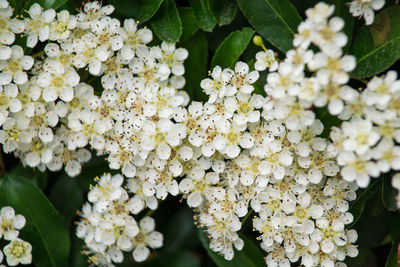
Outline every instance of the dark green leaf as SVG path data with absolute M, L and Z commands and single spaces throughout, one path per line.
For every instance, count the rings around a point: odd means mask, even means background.
M 362 190 L 361 193 L 357 191 L 357 196 L 356 200 L 352 202 L 349 211 L 353 216 L 354 218 L 352 224 L 349 226 L 350 228 L 354 226 L 360 218 L 364 210 L 366 204 L 368 200 L 372 198 L 378 192 L 379 192 L 382 181 L 382 179 L 374 179 L 367 188 Z
M 8 0 L 8 1 L 10 5 L 14 10 L 14 13 L 15 11 L 14 16 L 16 12 L 17 13 L 19 13 L 19 12 L 23 4 L 22 0 Z
M 71 245 L 71 250 L 69 260 L 69 266 L 78 267 L 88 267 L 87 257 L 81 253 L 83 249 L 84 244 L 83 240 L 80 239 L 75 236 L 75 233 L 73 233 Z
M 75 179 L 84 190 L 88 190 L 90 185 L 95 183 L 94 181 L 95 177 L 101 176 L 102 175 L 107 172 L 113 173 L 116 171 L 114 170 L 110 170 L 107 162 L 106 162 L 104 157 L 93 157 L 89 162 L 83 165 L 82 172 L 77 176 L 72 179 Z
M 33 261 L 37 267 L 47 267 L 52 266 L 57 267 L 68 266 L 68 257 L 70 246 L 70 242 L 67 229 L 64 222 L 56 210 L 37 186 L 24 177 L 11 174 L 1 176 L 0 183 L 0 206 L 11 205 L 16 211 L 16 212 L 25 216 L 27 223 L 21 233 L 21 237 L 32 244 Z M 65 201 L 69 201 L 67 198 Z
M 195 34 L 198 30 L 198 26 L 192 8 L 188 7 L 183 7 L 179 8 L 179 13 L 182 23 L 182 33 L 181 40 L 186 40 Z
M 371 26 L 362 26 L 360 30 L 356 35 L 354 39 L 351 53 L 357 58 L 357 66 L 352 75 L 357 78 L 363 78 L 372 76 L 385 70 L 400 58 L 400 6 L 393 6 L 380 12 Z
M 57 210 L 67 223 L 68 226 L 72 220 L 75 216 L 77 210 L 81 208 L 83 200 L 84 199 L 82 190 L 79 186 L 78 181 L 74 178 L 69 177 L 66 175 L 57 179 L 56 183 L 52 187 L 49 195 L 49 199 Z M 68 201 L 65 200 L 68 199 Z
M 245 50 L 251 40 L 253 35 L 254 35 L 254 31 L 250 28 L 245 27 L 242 30 L 233 32 L 226 37 L 224 41 L 220 44 L 213 57 L 211 63 L 211 68 L 217 65 L 221 66 L 222 68 L 227 67 L 232 67 L 236 63 L 240 56 Z
M 398 267 L 398 261 L 397 257 L 398 249 L 399 242 L 397 241 L 393 241 L 392 244 L 392 246 L 386 262 L 385 267 Z
M 180 251 L 178 252 L 163 254 L 156 258 L 151 260 L 149 260 L 142 265 L 144 267 L 199 267 L 201 266 L 199 257 L 193 253 L 192 252 L 184 251 Z
M 67 1 L 68 0 L 29 0 L 24 6 L 23 10 L 29 10 L 29 9 L 34 3 L 38 3 L 39 5 L 45 9 L 51 9 L 49 8 L 57 9 L 64 5 Z
M 208 0 L 189 0 L 190 5 L 191 5 L 193 10 L 199 27 L 204 30 L 207 31 L 212 31 L 216 24 L 215 19 L 210 9 L 208 4 Z
M 232 22 L 232 21 L 235 17 L 237 12 L 237 6 L 235 2 L 231 0 L 209 0 L 210 9 L 216 20 L 219 25 L 226 25 Z
M 115 13 L 129 18 L 133 18 L 141 23 L 142 23 L 152 18 L 159 8 L 163 0 L 135 0 L 131 1 L 127 0 L 110 0 L 106 2 L 108 2 L 113 5 L 114 5 L 115 9 Z
M 206 38 L 204 36 L 203 32 L 199 32 L 193 36 L 189 39 L 181 43 L 187 49 L 189 53 L 189 57 L 184 61 L 185 68 L 186 90 L 193 100 L 197 100 L 197 101 L 206 99 L 205 95 L 200 87 L 201 80 L 205 78 L 207 74 L 207 65 L 208 51 Z
M 174 42 L 178 41 L 182 33 L 182 26 L 178 11 L 175 4 L 175 0 L 165 0 L 154 17 L 151 25 L 153 28 L 154 33 L 158 36 L 161 40 L 169 42 Z
M 166 228 L 162 231 L 164 236 L 164 246 L 163 253 L 169 253 L 179 251 L 183 249 L 189 249 L 198 244 L 197 230 L 194 224 L 193 219 L 193 213 L 190 208 L 186 207 L 182 207 L 171 217 Z M 176 230 L 179 229 L 179 231 Z
M 200 229 L 199 227 L 198 232 L 200 240 L 203 246 L 206 250 L 208 254 L 212 259 L 215 264 L 219 267 L 243 267 L 241 266 L 248 267 L 254 267 L 265 266 L 265 262 L 263 259 L 264 256 L 260 248 L 254 244 L 251 240 L 244 236 L 240 236 L 244 242 L 244 248 L 240 251 L 235 250 L 235 254 L 232 260 L 230 261 L 225 260 L 223 257 L 212 251 L 209 247 L 209 240 L 206 234 L 201 227 Z
M 392 240 L 399 239 L 400 239 L 400 214 L 399 212 L 395 212 L 393 216 L 391 216 L 390 223 L 390 235 Z
M 296 9 L 293 6 L 288 0 L 236 0 L 239 6 L 244 15 L 259 34 L 279 49 L 284 52 L 292 48 L 292 41 L 298 25 L 302 20 Z
M 347 266 L 356 267 L 378 266 L 376 263 L 376 258 L 373 252 L 369 249 L 362 247 L 364 246 L 359 246 L 358 249 L 359 253 L 356 258 L 346 257 L 345 262 Z
M 391 178 L 389 175 L 385 175 L 383 178 L 382 187 L 382 200 L 384 205 L 387 210 L 392 211 L 396 211 L 397 209 L 396 199 L 395 199 L 397 195 L 397 189 L 394 189 L 391 183 Z
M 10 170 L 10 174 L 14 174 L 18 176 L 22 176 L 30 179 L 39 187 L 43 190 L 46 187 L 48 179 L 48 174 L 46 171 L 44 172 L 39 171 L 38 169 L 34 169 L 29 167 L 25 167 L 21 164 L 19 164 Z

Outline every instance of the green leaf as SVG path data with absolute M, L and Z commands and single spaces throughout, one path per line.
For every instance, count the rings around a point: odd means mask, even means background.
M 354 38 L 353 44 L 351 52 L 357 59 L 357 66 L 352 75 L 357 78 L 363 78 L 372 76 L 381 72 L 388 68 L 400 58 L 400 6 L 393 6 L 380 12 L 371 26 L 363 25 Z
M 73 178 L 74 179 L 78 182 L 82 189 L 86 191 L 89 189 L 90 185 L 94 184 L 95 183 L 94 178 L 102 175 L 107 172 L 107 173 L 111 173 L 113 174 L 117 172 L 116 170 L 110 170 L 109 165 L 106 161 L 104 157 L 100 157 L 94 156 L 89 162 L 83 165 L 82 171 L 80 174 Z
M 189 2 L 194 12 L 194 14 L 197 20 L 198 26 L 205 31 L 207 31 L 211 32 L 215 26 L 216 24 L 215 19 L 210 9 L 208 4 L 208 0 L 189 0 Z
M 188 50 L 189 54 L 188 58 L 184 61 L 185 69 L 185 75 L 186 83 L 185 88 L 188 93 L 191 97 L 191 99 L 197 101 L 206 99 L 206 95 L 205 95 L 200 87 L 200 83 L 207 75 L 208 44 L 203 32 L 199 32 L 193 36 L 189 39 L 183 42 L 182 41 L 182 46 Z
M 21 165 L 23 164 L 19 164 L 10 170 L 10 174 L 14 174 L 18 176 L 22 176 L 32 180 L 35 184 L 43 190 L 46 186 L 48 181 L 48 174 L 45 170 L 45 172 L 41 172 L 40 170 L 31 168 L 26 166 Z
M 195 18 L 194 13 L 191 7 L 181 7 L 178 9 L 182 24 L 182 33 L 181 40 L 186 40 L 195 34 L 198 30 L 199 29 Z
M 175 0 L 165 0 L 154 17 L 151 25 L 155 34 L 162 40 L 168 42 L 174 42 L 178 41 L 182 33 L 182 26 L 178 11 L 175 4 Z
M 8 1 L 10 5 L 14 10 L 14 16 L 17 12 L 18 14 L 22 6 L 23 5 L 22 0 L 8 0 Z
M 387 175 L 384 175 L 382 185 L 382 200 L 384 205 L 387 210 L 392 211 L 397 211 L 396 197 L 398 192 L 397 189 L 393 188 L 393 187 L 391 183 L 391 176 Z
M 220 44 L 213 57 L 211 63 L 211 68 L 217 65 L 221 66 L 222 68 L 227 67 L 232 67 L 236 63 L 240 56 L 246 49 L 254 34 L 254 30 L 250 28 L 246 27 L 241 30 L 233 32 L 226 37 L 224 41 Z
M 32 244 L 33 261 L 37 267 L 58 267 L 67 266 L 70 244 L 68 233 L 63 220 L 38 187 L 24 177 L 11 174 L 0 177 L 0 206 L 4 206 L 8 205 L 14 208 L 16 212 L 25 216 L 27 222 L 25 227 L 21 232 L 21 237 Z M 69 199 L 64 200 L 69 202 Z
M 393 241 L 392 244 L 392 246 L 386 262 L 385 267 L 398 267 L 398 258 L 397 260 L 398 248 L 399 242 L 397 241 Z
M 398 212 L 397 212 L 393 214 L 390 219 L 390 235 L 392 240 L 399 239 L 400 239 L 400 213 Z
M 284 52 L 285 52 L 292 48 L 292 41 L 297 30 L 297 26 L 302 20 L 296 9 L 293 6 L 288 0 L 236 0 L 239 6 L 244 15 L 257 32 L 277 48 Z
M 77 179 L 69 177 L 66 175 L 59 177 L 51 189 L 49 196 L 49 199 L 57 210 L 67 223 L 68 226 L 76 215 L 76 211 L 81 208 L 84 199 L 82 190 L 79 186 Z M 68 199 L 68 201 L 65 200 Z
M 360 192 L 357 192 L 357 198 L 351 203 L 349 211 L 353 216 L 354 218 L 352 224 L 348 227 L 350 228 L 354 226 L 360 218 L 364 210 L 366 204 L 368 200 L 369 200 L 379 191 L 382 181 L 383 180 L 379 178 L 372 181 L 368 187 Z
M 84 245 L 85 245 L 84 241 L 76 237 L 76 236 L 74 232 L 73 235 L 71 239 L 71 250 L 69 260 L 69 266 L 78 267 L 88 267 L 87 256 L 81 253 Z
M 34 3 L 38 3 L 39 5 L 45 9 L 51 9 L 49 8 L 57 9 L 64 5 L 67 1 L 68 0 L 29 0 L 24 6 L 23 10 L 29 10 L 29 9 Z
M 141 23 L 145 22 L 152 18 L 159 8 L 163 0 L 136 0 L 132 1 L 122 0 L 109 0 L 108 3 L 114 5 L 115 9 L 115 13 L 126 17 L 133 18 Z
M 235 2 L 231 0 L 209 0 L 209 4 L 211 11 L 215 18 L 217 23 L 222 26 L 222 25 L 226 25 L 231 23 L 235 17 L 237 12 L 237 6 Z
M 191 209 L 187 207 L 180 207 L 177 212 L 173 213 L 168 221 L 168 224 L 165 229 L 163 229 L 164 240 L 164 244 L 163 248 L 162 253 L 170 253 L 192 248 L 198 244 L 197 230 L 194 224 L 193 219 L 193 213 Z M 177 226 L 180 229 L 177 232 Z
M 200 258 L 195 254 L 191 252 L 185 251 L 178 251 L 180 252 L 169 253 L 163 254 L 158 257 L 151 260 L 149 260 L 142 265 L 140 266 L 145 267 L 200 267 L 201 265 Z M 128 265 L 131 266 L 133 265 Z
M 209 240 L 206 234 L 202 228 L 198 228 L 198 233 L 200 240 L 203 246 L 206 250 L 208 254 L 216 265 L 219 267 L 250 267 L 254 267 L 265 266 L 265 262 L 263 259 L 264 255 L 259 247 L 252 242 L 251 240 L 244 236 L 240 236 L 244 242 L 244 248 L 240 251 L 235 250 L 234 258 L 230 261 L 225 260 L 223 257 L 212 251 L 209 247 Z

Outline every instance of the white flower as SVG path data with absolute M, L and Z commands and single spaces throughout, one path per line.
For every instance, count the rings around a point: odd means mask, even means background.
M 35 47 L 39 39 L 42 43 L 43 42 L 49 39 L 50 33 L 50 23 L 56 18 L 56 13 L 54 9 L 48 9 L 43 11 L 41 6 L 35 2 L 29 9 L 28 12 L 31 18 L 26 18 L 24 21 L 26 25 L 25 33 L 27 34 L 27 47 Z
M 11 19 L 12 13 L 13 15 L 13 10 L 11 6 L 8 5 L 7 7 L 1 9 L 0 12 L 0 23 L 2 26 L 0 30 L 0 43 L 6 45 L 11 45 L 15 40 L 15 34 L 13 33 L 22 33 L 25 27 L 23 21 L 21 21 L 15 18 Z
M 215 66 L 211 73 L 212 79 L 208 78 L 201 81 L 200 85 L 204 90 L 205 94 L 209 95 L 209 102 L 214 103 L 218 99 L 222 98 L 225 96 L 231 96 L 235 94 L 237 90 L 233 85 L 229 84 L 230 80 L 233 78 L 234 74 L 233 70 L 227 69 L 222 70 L 220 66 Z
M 123 177 L 118 174 L 111 176 L 111 174 L 104 174 L 99 180 L 96 186 L 92 188 L 88 194 L 88 200 L 93 203 L 96 210 L 100 212 L 106 210 L 110 204 L 111 201 L 119 199 L 124 190 L 121 186 L 123 182 Z
M 51 69 L 51 72 L 42 72 L 38 77 L 37 82 L 39 86 L 43 88 L 42 98 L 47 102 L 55 101 L 58 98 L 66 102 L 70 102 L 74 96 L 74 92 L 73 87 L 79 84 L 80 78 L 77 72 L 72 68 L 67 68 L 64 73 L 58 73 Z
M 122 33 L 122 37 L 124 40 L 124 45 L 121 49 L 121 57 L 125 60 L 131 60 L 135 55 L 136 47 L 140 45 L 144 45 L 150 42 L 153 38 L 152 33 L 149 29 L 145 28 L 141 29 L 137 29 L 137 23 L 132 19 L 126 19 L 124 22 L 123 32 Z
M 346 151 L 353 151 L 360 155 L 365 153 L 373 146 L 377 143 L 381 136 L 374 130 L 371 122 L 367 120 L 353 120 L 348 122 L 343 122 L 342 126 L 343 134 L 347 137 L 343 142 L 343 146 Z
M 270 72 L 276 71 L 278 67 L 278 62 L 275 58 L 275 55 L 273 51 L 269 49 L 267 50 L 258 52 L 255 57 L 256 57 L 256 63 L 255 61 L 254 68 L 258 71 L 263 71 L 267 69 L 267 67 Z
M 6 256 L 7 264 L 10 266 L 15 266 L 19 264 L 30 264 L 32 261 L 32 253 L 31 255 L 32 248 L 31 244 L 27 242 L 17 238 L 17 239 L 12 240 L 9 244 L 4 247 L 3 251 Z
M 376 11 L 381 9 L 385 4 L 385 0 L 355 0 L 350 3 L 350 12 L 353 16 L 358 17 L 359 17 L 363 16 L 367 25 L 371 24 L 374 20 L 374 10 Z
M 400 82 L 397 78 L 397 72 L 393 71 L 389 71 L 384 77 L 375 77 L 369 82 L 367 87 L 362 93 L 362 100 L 369 106 L 373 105 L 377 105 L 378 108 L 383 110 L 388 106 L 389 102 L 392 98 L 392 94 L 398 92 L 400 89 Z
M 160 248 L 163 243 L 163 237 L 161 233 L 154 231 L 155 227 L 155 223 L 153 218 L 149 217 L 144 217 L 139 223 L 140 228 L 140 232 L 137 234 L 133 240 L 134 245 L 133 256 L 136 262 L 141 262 L 146 260 L 150 252 L 148 247 L 153 248 Z
M 22 84 L 26 83 L 28 79 L 28 75 L 25 71 L 31 69 L 34 63 L 34 59 L 29 56 L 24 56 L 24 53 L 22 47 L 15 45 L 11 47 L 12 51 L 11 56 L 9 60 L 0 60 L 0 71 L 1 69 L 0 78 L 0 85 L 5 85 L 11 83 L 12 80 L 17 84 Z
M 25 225 L 26 221 L 24 216 L 20 215 L 16 215 L 14 209 L 11 207 L 7 206 L 0 209 L 0 229 L 1 233 L 4 237 L 4 239 L 9 240 L 13 240 L 17 238 L 19 234 L 19 230 L 22 229 Z
M 68 38 L 70 34 L 70 30 L 74 29 L 77 25 L 77 21 L 75 16 L 70 14 L 67 10 L 63 10 L 58 13 L 57 12 L 57 16 L 56 20 L 53 19 L 50 25 L 50 32 L 49 39 L 52 40 L 64 40 Z

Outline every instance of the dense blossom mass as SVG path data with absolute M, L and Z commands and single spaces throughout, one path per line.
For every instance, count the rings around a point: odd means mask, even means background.
M 122 172 L 114 175 L 107 173 L 96 179 L 88 194 L 88 202 L 82 207 L 76 233 L 85 243 L 84 251 L 93 265 L 110 266 L 123 261 L 125 252 L 131 252 L 134 260 L 141 262 L 147 258 L 151 250 L 163 246 L 163 235 L 155 230 L 155 221 L 149 215 L 137 220 L 133 217 L 146 209 L 155 210 L 168 195 L 181 195 L 193 210 L 197 224 L 202 227 L 210 239 L 210 248 L 228 260 L 234 257 L 234 248 L 241 250 L 244 244 L 238 233 L 244 220 L 254 211 L 253 228 L 258 231 L 267 266 L 287 266 L 299 260 L 303 266 L 344 266 L 343 259 L 358 256 L 356 231 L 347 227 L 353 220 L 348 203 L 355 199 L 357 187 L 367 187 L 370 179 L 400 168 L 400 124 L 400 82 L 395 71 L 371 79 L 365 89 L 359 90 L 349 86 L 349 74 L 356 66 L 355 57 L 343 53 L 348 38 L 342 31 L 345 21 L 332 15 L 335 7 L 321 3 L 306 11 L 306 19 L 300 24 L 291 49 L 282 61 L 256 37 L 254 42 L 264 49 L 256 54 L 254 67 L 239 61 L 233 69 L 216 66 L 200 85 L 209 98 L 205 103 L 191 101 L 185 90 L 184 61 L 188 56 L 187 50 L 166 42 L 151 46 L 152 32 L 146 28 L 140 28 L 132 18 L 122 22 L 110 16 L 114 9 L 111 5 L 103 6 L 98 2 L 88 2 L 76 16 L 66 11 L 43 10 L 38 4 L 33 4 L 25 18 L 13 18 L 12 9 L 5 0 L 0 2 L 0 72 L 0 141 L 6 153 L 13 153 L 26 165 L 44 170 L 57 171 L 63 168 L 71 178 L 81 172 L 82 164 L 90 160 L 92 150 L 98 155 L 105 155 L 110 168 Z M 19 239 L 14 239 L 4 250 L 9 261 L 30 262 L 30 245 Z M 316 116 L 314 107 L 327 109 L 330 114 L 341 119 L 344 123 L 331 129 L 329 139 L 322 136 L 324 125 Z M 17 33 L 27 36 L 27 46 L 33 48 L 43 45 L 45 51 L 26 56 L 21 46 L 13 45 Z M 371 12 L 358 7 L 362 1 L 352 1 L 350 9 L 369 20 Z M 15 247 L 24 247 L 24 257 L 11 254 Z M 264 83 L 265 94 L 255 90 L 256 84 Z M 393 186 L 400 190 L 400 178 L 395 174 Z M 259 81 L 260 72 L 267 72 L 267 81 Z M 378 9 L 377 1 L 371 0 L 372 9 Z

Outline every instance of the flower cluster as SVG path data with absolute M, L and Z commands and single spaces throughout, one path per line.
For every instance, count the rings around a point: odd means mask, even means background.
M 152 150 L 166 151 L 183 137 L 169 136 L 168 143 L 155 144 L 155 137 L 172 130 L 164 127 L 161 131 L 156 125 L 160 119 L 168 124 L 175 109 L 182 105 L 187 98 L 185 94 L 176 92 L 185 84 L 183 61 L 189 54 L 182 48 L 176 49 L 173 44 L 163 43 L 159 46 L 146 46 L 153 39 L 150 29 L 138 29 L 135 21 L 131 19 L 125 20 L 122 26 L 117 19 L 109 17 L 114 8 L 110 5 L 102 7 L 99 2 L 90 2 L 85 5 L 82 11 L 75 16 L 64 10 L 57 13 L 52 9 L 43 11 L 39 4 L 33 4 L 28 11 L 30 17 L 19 20 L 12 17 L 12 10 L 9 6 L 2 11 L 2 26 L 3 45 L 0 50 L 0 127 L 0 141 L 6 154 L 12 152 L 21 159 L 24 164 L 44 170 L 58 171 L 65 165 L 65 171 L 71 176 L 75 176 L 81 172 L 81 164 L 88 161 L 91 156 L 88 146 L 97 151 L 98 155 L 107 154 L 111 169 L 120 169 L 128 177 L 133 177 L 135 173 L 134 161 L 143 161 Z M 22 47 L 13 44 L 16 32 L 27 35 L 27 46 L 35 48 L 41 42 L 48 42 L 44 47 L 44 55 L 40 51 L 37 56 L 24 55 Z M 96 91 L 87 82 L 88 74 L 99 79 L 104 90 Z M 141 132 L 147 132 L 146 136 L 141 137 Z
M 234 248 L 241 250 L 244 244 L 238 233 L 246 219 L 254 212 L 253 226 L 259 235 L 268 266 L 287 266 L 299 260 L 303 266 L 346 266 L 342 262 L 346 256 L 357 257 L 356 231 L 345 227 L 354 220 L 349 211 L 349 202 L 355 199 L 357 187 L 367 187 L 370 178 L 400 167 L 400 124 L 400 83 L 395 72 L 373 78 L 362 92 L 351 87 L 349 74 L 356 66 L 356 58 L 343 52 L 348 37 L 342 32 L 344 20 L 332 16 L 335 7 L 321 3 L 306 11 L 306 20 L 300 24 L 291 49 L 281 62 L 273 51 L 266 48 L 259 36 L 253 41 L 264 49 L 257 53 L 254 68 L 240 61 L 233 69 L 216 66 L 200 86 L 209 97 L 206 103 L 190 102 L 187 94 L 180 90 L 185 84 L 183 63 L 189 52 L 170 43 L 151 46 L 152 32 L 147 28 L 138 29 L 134 19 L 125 20 L 122 27 L 117 19 L 110 17 L 113 7 L 89 1 L 76 16 L 64 11 L 44 10 L 37 4 L 32 5 L 27 18 L 15 19 L 9 6 L 2 0 L 0 43 L 0 141 L 5 152 L 12 152 L 29 166 L 56 171 L 63 167 L 71 177 L 80 173 L 82 164 L 90 159 L 92 149 L 99 155 L 105 155 L 111 169 L 120 170 L 122 174 L 104 174 L 89 191 L 87 203 L 83 206 L 77 228 L 77 236 L 85 241 L 86 253 L 94 265 L 111 266 L 124 260 L 123 252 L 133 251 L 133 258 L 139 262 L 145 260 L 152 249 L 162 247 L 163 237 L 155 228 L 155 221 L 147 215 L 138 222 L 133 218 L 146 208 L 156 210 L 160 199 L 180 194 L 194 211 L 197 224 L 202 227 L 210 239 L 210 248 L 228 260 L 234 257 Z M 344 121 L 340 127 L 331 128 L 330 139 L 322 137 L 324 126 L 314 111 L 314 107 L 327 109 L 329 113 Z M 25 56 L 21 47 L 12 44 L 19 32 L 27 36 L 27 46 L 34 48 L 46 41 L 43 55 Z M 265 95 L 254 93 L 261 71 L 266 71 Z M 87 78 L 92 76 L 103 87 L 94 89 Z M 393 179 L 393 187 L 400 188 L 398 174 Z
M 25 217 L 19 214 L 15 214 L 15 210 L 11 206 L 6 206 L 1 208 L 0 213 L 0 237 L 5 238 L 3 239 L 11 242 L 3 248 L 4 255 L 0 250 L 0 263 L 2 262 L 5 254 L 8 266 L 15 266 L 19 264 L 30 264 L 32 261 L 32 253 L 31 255 L 32 248 L 31 244 L 19 238 L 19 231 L 25 226 L 26 222 Z
M 154 219 L 147 216 L 141 219 L 138 224 L 131 215 L 134 211 L 133 201 L 129 199 L 128 192 L 122 186 L 124 179 L 120 174 L 113 175 L 109 174 L 105 174 L 100 178 L 96 179 L 97 183 L 88 194 L 89 203 L 85 203 L 80 213 L 81 219 L 77 226 L 77 236 L 83 239 L 88 249 L 84 252 L 90 256 L 88 260 L 96 265 L 107 266 L 113 266 L 112 263 L 121 263 L 124 257 L 122 252 L 133 251 L 133 258 L 139 262 L 144 261 L 148 256 L 150 252 L 149 248 L 158 248 L 162 246 L 163 241 L 163 237 L 161 233 L 154 231 L 155 225 Z

